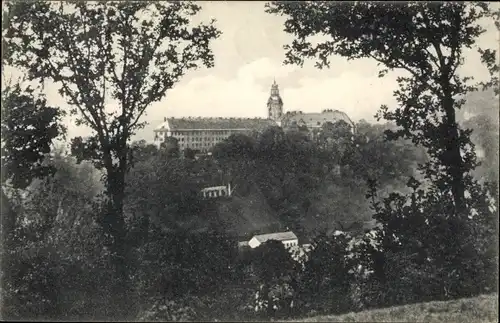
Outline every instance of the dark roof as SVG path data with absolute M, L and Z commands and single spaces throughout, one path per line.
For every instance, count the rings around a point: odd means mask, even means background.
M 266 234 L 258 235 L 254 236 L 259 242 L 263 243 L 269 240 L 283 241 L 284 240 L 295 240 L 298 238 L 297 237 L 293 232 L 289 231 L 290 232 L 281 232 Z
M 354 124 L 347 114 L 341 111 L 337 110 L 326 110 L 320 113 L 304 113 L 295 111 L 286 113 L 283 118 L 283 122 L 286 124 L 290 124 L 294 121 L 298 123 L 301 119 L 307 124 L 311 125 L 315 125 L 319 122 L 321 124 L 328 121 L 333 123 L 337 121 L 342 120 L 348 123 L 349 125 L 354 126 Z
M 156 130 L 166 129 L 167 127 L 171 130 L 192 130 L 196 129 L 200 130 L 207 129 L 237 129 L 260 130 L 276 125 L 275 122 L 269 119 L 255 118 L 167 118 L 167 121 L 158 126 Z

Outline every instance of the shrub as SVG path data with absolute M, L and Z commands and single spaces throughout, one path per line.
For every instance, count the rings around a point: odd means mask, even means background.
M 157 299 L 153 301 L 153 305 L 147 309 L 139 313 L 136 320 L 145 322 L 150 321 L 192 321 L 196 320 L 196 313 L 193 308 L 187 305 L 185 300 L 168 300 L 161 298 L 163 299 Z

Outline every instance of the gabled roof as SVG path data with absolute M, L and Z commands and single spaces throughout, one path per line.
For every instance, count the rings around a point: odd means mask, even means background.
M 275 122 L 269 119 L 255 118 L 168 118 L 165 122 L 159 125 L 155 130 L 168 129 L 175 131 L 176 130 L 190 130 L 219 129 L 226 130 L 235 129 L 262 130 L 271 126 L 275 126 Z
M 354 124 L 351 119 L 347 115 L 347 114 L 341 111 L 337 110 L 326 110 L 320 113 L 305 113 L 298 111 L 287 112 L 283 117 L 283 121 L 290 124 L 294 121 L 298 123 L 301 119 L 307 124 L 317 124 L 318 122 L 322 124 L 327 121 L 331 122 L 335 122 L 341 120 L 346 121 L 349 125 L 354 126 Z
M 263 243 L 270 240 L 282 241 L 285 240 L 294 240 L 298 239 L 296 235 L 292 232 L 291 231 L 287 232 L 279 232 L 275 233 L 258 235 L 254 236 L 260 243 Z

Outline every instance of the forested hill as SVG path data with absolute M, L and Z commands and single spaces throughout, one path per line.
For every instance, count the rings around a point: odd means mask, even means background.
M 259 233 L 263 233 L 270 230 L 281 230 L 282 226 L 279 218 L 276 213 L 268 204 L 265 197 L 255 184 L 251 189 L 243 194 L 239 192 L 237 186 L 232 196 L 228 199 L 221 199 L 216 202 L 218 216 L 224 224 L 227 231 L 230 235 L 235 236 L 241 239 L 249 238 L 252 234 Z
M 286 132 L 279 128 L 272 128 L 257 137 L 235 136 L 215 147 L 212 157 L 198 160 L 181 158 L 175 152 L 158 150 L 155 146 L 140 142 L 134 144 L 135 163 L 128 176 L 126 208 L 129 220 L 139 229 L 144 217 L 136 218 L 137 214 L 149 213 L 148 221 L 161 223 L 164 228 L 183 228 L 189 230 L 210 230 L 216 228 L 238 237 L 247 237 L 253 234 L 290 228 L 302 236 L 309 236 L 324 230 L 360 231 L 372 220 L 372 212 L 366 196 L 368 179 L 377 181 L 379 194 L 384 195 L 394 191 L 403 191 L 410 175 L 416 175 L 416 164 L 425 160 L 426 156 L 421 150 L 404 141 L 386 142 L 382 132 L 391 125 L 375 125 L 360 121 L 357 125 L 357 133 L 354 138 L 333 125 L 325 127 L 323 135 L 313 142 L 303 133 L 294 131 Z M 199 190 L 208 186 L 221 185 L 231 183 L 235 194 L 229 199 L 208 202 L 200 200 Z M 498 164 L 498 158 L 489 158 L 477 172 L 482 176 L 495 176 L 491 164 Z M 486 134 L 478 135 L 479 141 L 492 137 L 493 128 L 479 127 Z M 479 117 L 468 119 L 469 123 L 488 121 L 488 119 Z M 493 146 L 487 153 L 491 155 L 495 150 Z
M 409 177 L 415 174 L 416 163 L 425 160 L 425 154 L 405 141 L 385 142 L 383 132 L 389 125 L 373 125 L 366 122 L 358 123 L 355 137 L 341 122 L 337 124 L 326 124 L 314 140 L 309 138 L 306 130 L 285 131 L 276 126 L 256 136 L 236 135 L 215 147 L 212 156 L 200 159 L 178 158 L 174 147 L 159 151 L 153 146 L 149 146 L 144 143 L 135 145 L 136 163 L 129 176 L 127 207 L 131 215 L 146 208 L 151 214 L 151 220 L 160 221 L 167 227 L 178 226 L 201 229 L 216 227 L 239 237 L 261 232 L 289 229 L 306 236 L 325 230 L 359 230 L 372 219 L 369 203 L 365 196 L 368 190 L 367 180 L 376 181 L 380 193 L 403 189 Z M 229 199 L 208 202 L 200 200 L 198 191 L 206 186 L 223 185 L 231 182 L 235 194 Z

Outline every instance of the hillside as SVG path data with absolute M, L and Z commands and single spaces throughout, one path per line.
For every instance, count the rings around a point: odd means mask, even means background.
M 463 322 L 498 322 L 498 294 L 490 294 L 471 298 L 446 301 L 439 301 L 424 303 L 420 303 L 395 307 L 346 314 L 333 316 L 318 316 L 295 321 L 299 322 L 427 322 L 431 323 L 436 322 L 452 322 L 456 323 Z
M 225 225 L 227 230 L 240 237 L 248 236 L 255 232 L 260 232 L 272 228 L 280 228 L 279 220 L 275 213 L 267 203 L 265 198 L 257 188 L 253 187 L 251 191 L 243 196 L 236 194 L 229 199 L 225 199 L 217 201 L 217 213 L 220 221 Z

